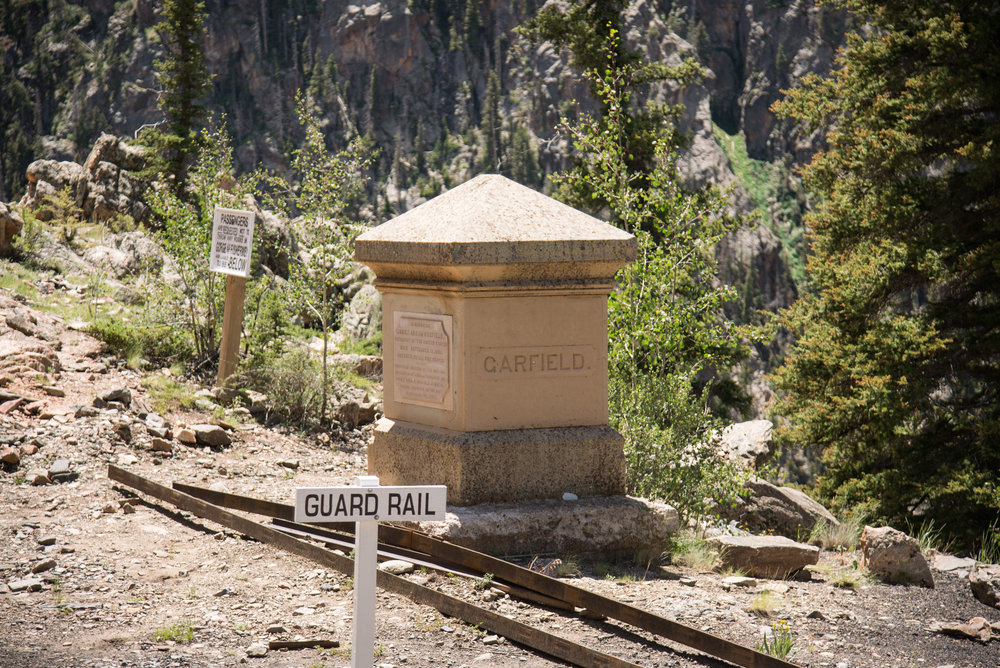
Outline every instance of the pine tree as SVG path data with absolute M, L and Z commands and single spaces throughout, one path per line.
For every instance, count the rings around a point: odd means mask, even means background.
M 829 127 L 828 148 L 816 155 L 804 174 L 820 203 L 807 219 L 812 235 L 808 294 L 783 314 L 785 324 L 799 336 L 796 345 L 775 379 L 786 396 L 777 413 L 789 417 L 788 441 L 821 449 L 826 468 L 817 485 L 837 511 L 856 510 L 872 521 L 887 521 L 897 525 L 931 520 L 962 545 L 970 545 L 1000 512 L 1000 247 L 1000 72 L 983 54 L 995 53 L 1000 40 L 1000 15 L 990 3 L 847 0 L 840 3 L 868 23 L 863 35 L 852 34 L 837 69 L 828 77 L 807 76 L 776 109 L 814 128 Z
M 491 72 L 488 77 L 487 90 L 481 128 L 485 143 L 483 161 L 483 169 L 487 172 L 499 172 L 502 153 L 502 143 L 501 139 L 502 121 L 500 114 L 500 87 L 499 80 L 495 72 Z
M 150 139 L 162 153 L 166 161 L 166 169 L 174 178 L 177 191 L 183 191 L 188 168 L 199 150 L 199 132 L 204 116 L 203 97 L 209 90 L 211 80 L 206 68 L 203 42 L 207 17 L 203 0 L 164 0 L 163 20 L 157 27 L 161 34 L 166 51 L 164 57 L 154 62 L 163 92 L 159 102 L 165 114 L 167 130 Z

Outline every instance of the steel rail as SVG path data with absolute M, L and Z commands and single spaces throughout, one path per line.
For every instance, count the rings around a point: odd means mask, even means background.
M 404 596 L 414 602 L 431 606 L 442 613 L 495 633 L 539 652 L 583 668 L 642 668 L 636 664 L 598 651 L 511 619 L 435 590 L 382 571 L 377 572 L 377 585 L 385 590 Z M 171 504 L 181 509 L 211 521 L 348 575 L 354 574 L 353 560 L 313 543 L 283 533 L 274 528 L 255 522 L 195 496 L 159 484 L 113 465 L 108 466 L 108 475 L 110 479 Z
M 379 524 L 379 541 L 389 545 L 417 551 L 456 568 L 491 574 L 497 579 L 575 607 L 587 609 L 591 614 L 619 621 L 745 668 L 794 668 L 794 664 L 689 626 L 614 600 L 497 558 L 435 538 L 421 532 L 384 524 Z M 291 527 L 310 527 L 310 531 L 320 533 L 321 529 L 294 523 L 294 506 L 182 484 L 174 482 L 174 487 L 215 504 L 271 517 L 281 521 L 275 523 Z M 338 531 L 353 533 L 353 524 L 332 524 Z

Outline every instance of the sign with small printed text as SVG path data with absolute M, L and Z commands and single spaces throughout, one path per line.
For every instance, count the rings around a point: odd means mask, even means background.
M 253 212 L 216 207 L 214 213 L 212 241 L 210 255 L 210 271 L 239 276 L 246 278 L 249 274 L 252 252 L 255 217 Z

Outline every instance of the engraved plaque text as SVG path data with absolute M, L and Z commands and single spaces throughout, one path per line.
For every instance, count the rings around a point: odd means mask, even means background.
M 403 312 L 394 312 L 394 329 L 393 360 L 394 398 L 397 402 L 413 404 L 448 410 L 453 410 L 451 374 L 452 315 Z

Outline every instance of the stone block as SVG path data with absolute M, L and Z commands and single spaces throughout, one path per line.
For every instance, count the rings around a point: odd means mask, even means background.
M 506 555 L 557 554 L 646 560 L 654 559 L 667 549 L 671 535 L 679 529 L 677 510 L 664 503 L 620 495 L 587 497 L 571 502 L 554 499 L 448 507 L 445 522 L 420 522 L 418 528 L 436 537 L 483 552 Z
M 368 453 L 369 472 L 378 476 L 384 485 L 442 484 L 448 487 L 449 504 L 466 505 L 529 499 L 561 498 L 564 492 L 572 492 L 580 497 L 622 495 L 625 488 L 625 465 L 622 436 L 607 426 L 506 430 L 486 432 L 459 432 L 401 422 L 383 418 L 378 422 Z
M 782 579 L 790 577 L 807 566 L 817 564 L 820 551 L 818 547 L 797 542 L 782 536 L 716 536 L 708 539 L 708 543 L 718 548 L 723 568 L 730 568 L 742 571 L 748 576 L 775 579 Z

